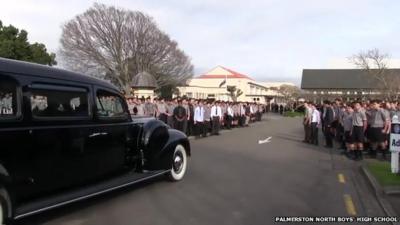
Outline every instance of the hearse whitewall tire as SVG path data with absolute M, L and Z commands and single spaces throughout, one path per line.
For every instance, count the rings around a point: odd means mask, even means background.
M 187 159 L 188 159 L 186 151 L 182 144 L 178 144 L 176 147 L 172 157 L 172 166 L 168 176 L 171 181 L 178 181 L 182 180 L 186 172 L 187 168 Z
M 10 213 L 11 203 L 10 198 L 7 192 L 4 188 L 0 188 L 0 225 L 6 224 L 8 220 L 9 220 L 11 216 Z

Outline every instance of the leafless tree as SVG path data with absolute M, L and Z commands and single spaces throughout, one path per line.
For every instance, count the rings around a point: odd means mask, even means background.
M 167 85 L 177 85 L 183 83 L 193 76 L 193 66 L 190 59 L 178 46 L 177 42 L 170 39 L 170 37 L 159 29 L 153 18 L 141 12 L 127 10 L 95 3 L 91 8 L 64 24 L 61 39 L 61 47 L 60 52 L 65 66 L 72 70 L 109 80 L 128 93 L 130 88 L 129 85 L 133 77 L 140 72 L 145 71 L 155 76 L 160 87 Z
M 276 90 L 277 92 L 282 95 L 282 96 L 285 100 L 287 102 L 298 100 L 296 99 L 299 98 L 301 91 L 297 86 L 284 84 L 280 86 Z
M 376 83 L 376 89 L 382 92 L 385 97 L 389 99 L 397 98 L 400 90 L 400 77 L 394 75 L 392 71 L 388 69 L 389 54 L 380 52 L 380 49 L 370 49 L 372 50 L 362 51 L 355 55 L 349 57 L 350 62 L 354 63 L 358 68 L 362 69 L 372 77 Z

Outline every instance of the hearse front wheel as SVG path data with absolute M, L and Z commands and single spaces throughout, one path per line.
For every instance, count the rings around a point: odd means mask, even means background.
M 169 173 L 168 174 L 169 179 L 172 181 L 178 181 L 182 180 L 185 174 L 187 167 L 187 156 L 185 148 L 182 145 L 178 144 L 175 149 L 172 160 L 172 167 Z

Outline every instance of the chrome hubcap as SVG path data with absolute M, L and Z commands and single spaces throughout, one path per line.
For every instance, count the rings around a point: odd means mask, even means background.
M 174 172 L 179 173 L 180 173 L 183 167 L 183 158 L 182 153 L 178 152 L 175 154 L 173 166 Z

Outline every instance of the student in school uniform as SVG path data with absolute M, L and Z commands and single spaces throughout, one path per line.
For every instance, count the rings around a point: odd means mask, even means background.
M 222 113 L 222 111 L 218 101 L 216 101 L 214 105 L 211 109 L 212 127 L 212 134 L 215 135 L 219 135 L 220 125 L 223 118 Z
M 233 113 L 234 115 L 232 124 L 235 128 L 238 124 L 239 116 L 239 107 L 238 103 L 234 103 L 232 107 Z
M 211 115 L 211 106 L 210 102 L 206 102 L 208 103 L 204 105 L 204 110 L 205 108 L 204 115 L 204 128 L 206 133 L 205 133 L 204 137 L 208 136 L 207 135 L 207 131 L 208 133 L 211 128 L 211 120 L 212 122 Z
M 321 122 L 320 119 L 320 112 L 316 109 L 315 105 L 311 103 L 310 106 L 311 110 L 312 110 L 310 123 L 311 127 L 311 138 L 310 143 L 316 145 L 318 145 L 318 128 Z
M 173 113 L 176 105 L 175 102 L 177 100 L 169 100 L 171 101 L 167 101 L 166 107 L 167 111 L 167 123 L 170 127 L 174 128 L 174 117 Z
M 311 125 L 312 109 L 309 104 L 310 103 L 305 102 L 304 104 L 305 110 L 305 114 L 303 119 L 304 137 L 303 143 L 310 143 L 311 137 Z
M 136 115 L 139 116 L 143 116 L 145 115 L 144 102 L 145 101 L 143 97 L 142 99 L 139 99 L 137 104 L 136 107 L 137 112 Z
M 178 100 L 178 104 L 174 109 L 173 115 L 174 117 L 174 129 L 180 130 L 180 131 L 185 133 L 185 125 L 187 121 L 187 113 L 185 108 L 183 107 L 182 102 L 181 100 Z
M 188 131 L 188 122 L 190 118 L 190 110 L 188 102 L 186 99 L 183 99 L 182 102 L 182 107 L 185 109 L 186 117 L 183 121 L 183 132 L 188 135 L 189 134 Z
M 345 151 L 344 149 L 344 154 L 349 157 L 353 150 L 354 152 L 354 141 L 353 137 L 351 133 L 353 125 L 353 113 L 354 111 L 351 105 L 347 105 L 346 108 L 346 109 L 342 116 L 342 121 L 344 132 L 344 138 L 346 146 Z
M 333 109 L 330 101 L 326 100 L 324 103 L 325 110 L 324 113 L 323 117 L 324 125 L 324 133 L 326 141 L 326 143 L 325 147 L 330 148 L 334 147 L 333 146 L 333 132 L 332 124 L 334 120 L 335 114 L 334 116 L 334 111 Z
M 231 128 L 234 115 L 233 108 L 232 110 L 232 105 L 231 103 L 227 103 L 226 109 L 225 124 L 226 128 L 230 130 Z
M 246 103 L 245 106 L 245 126 L 249 126 L 249 124 L 251 116 L 251 108 L 249 103 Z
M 385 144 L 384 142 L 385 147 L 382 150 L 383 158 L 386 158 L 386 154 L 389 150 L 389 145 L 388 145 L 390 138 L 390 134 L 392 118 L 391 116 L 392 110 L 396 110 L 396 107 L 392 108 L 394 109 L 390 108 L 393 106 L 388 102 L 385 103 L 387 104 L 384 104 L 382 108 L 383 108 L 384 112 L 388 119 L 388 124 L 385 136 Z
M 168 120 L 167 109 L 167 105 L 164 100 L 165 99 L 159 99 L 159 100 L 156 104 L 156 110 L 158 119 L 162 121 L 167 124 Z
M 245 115 L 246 115 L 245 107 L 244 103 L 240 103 L 239 106 L 239 126 L 242 127 L 245 125 L 245 121 L 246 119 Z
M 353 125 L 351 133 L 354 141 L 354 146 L 352 147 L 353 151 L 352 151 L 354 160 L 360 160 L 364 157 L 362 157 L 364 146 L 364 136 L 367 126 L 367 118 L 364 110 L 359 102 L 354 103 L 354 110 L 352 119 Z
M 195 134 L 196 138 L 200 137 L 201 136 L 206 137 L 207 135 L 207 131 L 204 124 L 205 120 L 204 119 L 205 110 L 203 104 L 204 103 L 200 100 L 196 106 L 194 110 L 194 115 L 193 115 L 195 130 Z
M 188 111 L 189 113 L 187 127 L 187 132 L 188 136 L 193 135 L 195 134 L 194 117 L 194 110 L 197 105 L 196 101 L 194 99 L 190 99 L 188 103 Z
M 380 148 L 383 152 L 383 157 L 385 157 L 385 151 L 386 132 L 388 131 L 389 127 L 389 117 L 388 113 L 386 113 L 384 109 L 380 107 L 380 102 L 377 100 L 372 100 L 370 106 L 371 104 L 371 109 L 369 113 L 370 115 L 370 140 L 372 152 L 371 150 L 370 154 L 372 157 L 376 157 L 378 149 Z
M 144 110 L 145 116 L 154 117 L 155 117 L 156 113 L 156 107 L 154 103 L 152 102 L 150 97 L 149 96 L 146 100 L 146 103 L 144 105 Z

